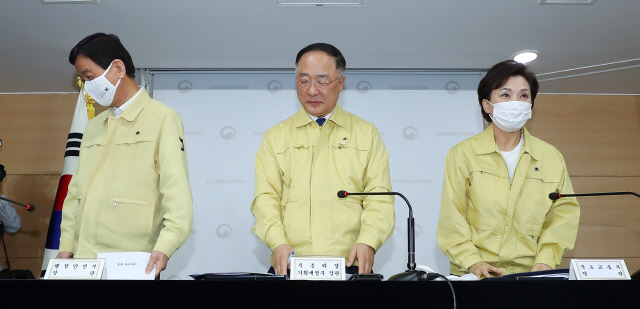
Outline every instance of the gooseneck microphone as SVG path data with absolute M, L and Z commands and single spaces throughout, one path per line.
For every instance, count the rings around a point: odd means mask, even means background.
M 553 192 L 549 194 L 549 199 L 554 200 L 554 201 L 564 197 L 569 197 L 590 196 L 603 196 L 622 195 L 633 195 L 637 197 L 640 197 L 640 195 L 634 192 L 614 192 L 592 193 L 570 194 L 564 194 L 556 192 Z
M 0 198 L 1 199 L 7 201 L 11 203 L 19 205 L 25 208 L 25 210 L 30 211 L 28 212 L 33 212 L 35 209 L 35 205 L 31 204 L 24 204 L 17 202 L 14 201 L 7 198 L 1 197 Z
M 415 225 L 412 208 L 406 197 L 400 193 L 396 192 L 378 192 L 356 193 L 352 193 L 342 190 L 337 193 L 338 198 L 344 198 L 350 195 L 396 195 L 402 197 L 406 203 L 409 209 L 408 226 L 408 261 L 407 265 L 408 269 L 407 271 L 391 276 L 387 281 L 419 281 L 424 280 L 423 277 L 427 273 L 424 271 L 416 270 L 415 255 Z

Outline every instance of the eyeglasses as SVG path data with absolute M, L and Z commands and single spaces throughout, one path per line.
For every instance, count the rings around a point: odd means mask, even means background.
M 312 83 L 316 85 L 317 88 L 324 89 L 328 88 L 330 84 L 337 80 L 341 78 L 343 76 L 340 76 L 335 79 L 330 81 L 320 78 L 322 79 L 313 80 L 313 81 L 306 77 L 301 78 L 297 78 L 296 81 L 297 84 L 300 89 L 305 89 L 311 85 Z

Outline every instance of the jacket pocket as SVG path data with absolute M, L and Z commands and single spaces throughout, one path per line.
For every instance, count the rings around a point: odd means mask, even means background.
M 330 205 L 329 213 L 330 221 L 328 224 L 332 230 L 327 232 L 332 236 L 329 238 L 329 246 L 332 251 L 342 252 L 349 251 L 355 243 L 362 227 L 362 211 L 363 213 L 362 199 L 349 196 L 343 199 L 340 199 L 336 196 L 334 201 L 329 201 Z
M 468 220 L 477 220 L 477 218 L 503 218 L 507 210 L 507 205 L 506 201 L 509 194 L 509 180 L 508 176 L 504 177 L 498 173 L 495 169 L 485 169 L 481 170 L 476 170 L 471 172 L 471 180 L 468 189 Z
M 114 206 L 116 206 L 119 204 L 127 204 L 139 206 L 150 206 L 151 203 L 148 201 L 135 199 L 123 198 L 113 198 Z
M 543 174 L 541 175 L 528 175 L 525 177 L 525 181 L 526 181 L 537 184 L 545 184 L 549 185 L 556 186 L 558 185 L 560 180 L 560 176 L 553 177 L 556 175 L 547 175 Z
M 526 223 L 521 225 L 518 234 L 518 238 L 517 253 L 518 257 L 535 257 L 537 254 L 538 244 L 538 240 L 541 234 L 542 228 L 542 224 L 532 223 Z
M 526 224 L 524 229 L 526 234 L 536 239 L 540 236 L 542 228 L 541 224 L 531 223 L 533 224 Z
M 355 188 L 363 188 L 363 182 L 362 178 L 365 173 L 368 166 L 368 162 L 370 153 L 369 147 L 363 147 L 359 145 L 342 146 L 338 145 L 332 145 L 327 149 L 329 150 L 326 155 L 329 157 L 326 164 L 330 167 L 326 169 L 330 179 L 339 180 L 339 187 L 347 189 L 352 187 Z M 374 166 L 373 168 L 378 168 Z
M 283 206 L 283 215 L 282 221 L 284 226 L 287 239 L 292 246 L 304 246 L 310 244 L 309 207 L 308 197 L 305 191 L 301 189 L 290 189 L 286 202 Z
M 113 150 L 115 160 L 119 162 L 125 161 L 126 162 L 136 162 L 130 165 L 135 171 L 150 170 L 156 170 L 155 163 L 157 159 L 156 154 L 156 144 L 155 140 L 146 136 L 139 135 L 135 135 L 135 133 L 131 133 L 131 136 L 116 136 L 114 142 Z M 133 170 L 128 171 L 133 173 Z
M 547 214 L 551 208 L 553 201 L 548 197 L 549 193 L 555 192 L 558 190 L 561 174 L 549 171 L 545 173 L 539 172 L 533 173 L 529 172 L 524 181 L 521 194 L 518 203 L 519 206 L 516 210 L 516 214 L 521 222 L 528 225 L 532 222 L 544 222 Z
M 135 144 L 143 142 L 154 142 L 156 141 L 152 138 L 148 136 L 140 135 L 135 135 L 135 133 L 131 133 L 131 136 L 119 136 L 114 140 L 114 144 Z
M 83 136 L 83 138 L 81 144 L 81 148 L 90 148 L 98 146 L 106 146 L 106 134 L 100 134 L 96 136 L 92 136 L 94 137 L 90 139 L 89 140 L 87 136 Z
M 479 249 L 497 254 L 499 250 L 501 240 L 500 233 L 500 224 L 492 219 L 476 216 L 478 215 L 471 214 L 468 218 L 468 222 L 470 226 L 471 234 L 471 240 L 474 245 L 479 248 Z
M 148 251 L 151 238 L 154 236 L 158 227 L 153 227 L 154 217 L 154 205 L 156 196 L 151 192 L 138 190 L 129 192 L 124 192 L 117 197 L 113 197 L 106 200 L 107 204 L 102 206 L 102 211 L 100 215 L 98 231 L 98 242 L 101 248 L 111 251 Z
M 282 173 L 281 178 L 285 185 L 290 186 L 295 182 L 296 175 L 300 174 L 304 171 L 310 171 L 311 165 L 311 150 L 309 146 L 293 144 L 286 147 L 278 148 L 274 147 L 274 153 L 277 161 Z

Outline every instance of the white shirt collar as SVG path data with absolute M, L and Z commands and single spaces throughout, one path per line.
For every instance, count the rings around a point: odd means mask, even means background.
M 141 86 L 137 93 L 136 94 L 123 104 L 119 107 L 113 107 L 113 111 L 114 115 L 116 118 L 120 118 L 124 111 L 135 99 L 140 93 L 141 92 L 143 88 Z
M 323 117 L 326 120 L 328 120 L 330 117 L 335 109 L 335 108 L 334 106 L 334 110 L 333 109 L 330 113 Z M 307 112 L 311 118 L 315 121 L 320 117 L 314 116 L 312 115 Z

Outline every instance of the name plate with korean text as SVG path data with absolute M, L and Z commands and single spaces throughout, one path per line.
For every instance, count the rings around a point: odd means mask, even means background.
M 345 258 L 341 256 L 294 256 L 291 257 L 290 266 L 290 280 L 346 280 L 345 267 Z
M 572 259 L 570 267 L 569 280 L 631 280 L 630 275 L 623 259 L 599 259 L 597 260 L 593 259 Z
M 51 259 L 49 263 L 45 274 L 44 279 L 57 279 L 80 280 L 101 280 L 103 270 L 105 262 L 105 259 L 73 259 Z

